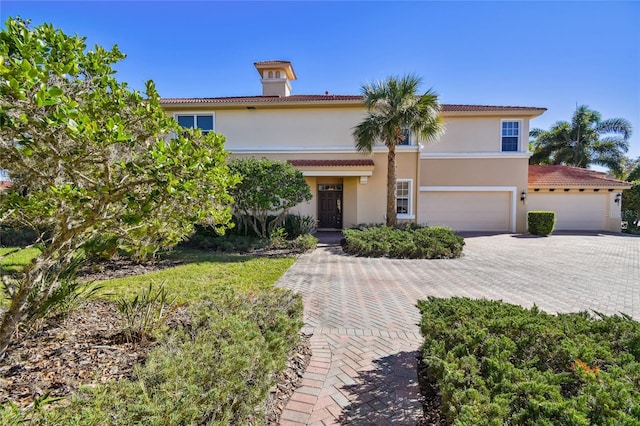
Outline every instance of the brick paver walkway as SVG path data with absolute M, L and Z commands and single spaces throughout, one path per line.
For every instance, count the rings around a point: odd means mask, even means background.
M 311 339 L 313 355 L 301 387 L 297 389 L 282 415 L 281 425 L 314 425 L 347 424 L 357 425 L 414 424 L 421 414 L 421 401 L 416 376 L 416 355 L 421 341 L 417 324 L 419 320 L 416 301 L 431 295 L 441 297 L 460 296 L 495 299 L 530 307 L 534 304 L 548 312 L 572 312 L 580 310 L 593 310 L 608 314 L 623 312 L 640 320 L 640 237 L 608 234 L 604 235 L 556 235 L 546 238 L 538 238 L 506 235 L 467 237 L 463 258 L 453 260 L 402 260 L 359 258 L 343 255 L 339 247 L 320 247 L 310 254 L 302 255 L 278 284 L 300 293 L 305 303 L 305 332 L 313 335 Z

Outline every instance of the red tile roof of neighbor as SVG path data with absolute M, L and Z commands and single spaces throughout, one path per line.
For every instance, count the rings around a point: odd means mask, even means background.
M 230 97 L 192 98 L 163 98 L 160 103 L 167 105 L 192 104 L 226 104 L 249 103 L 282 103 L 305 102 L 361 102 L 363 98 L 362 95 L 341 95 L 328 94 L 324 95 L 293 95 L 281 97 L 279 96 L 252 96 Z M 527 111 L 531 110 L 538 111 L 546 111 L 546 108 L 535 107 L 513 106 L 470 105 L 455 104 L 441 104 L 442 112 L 480 112 L 503 111 L 511 111 L 518 110 Z
M 370 166 L 374 166 L 373 160 L 369 159 L 354 159 L 350 160 L 288 160 L 288 163 L 294 166 L 299 167 L 351 167 Z
M 548 187 L 590 187 L 631 188 L 631 183 L 618 180 L 602 172 L 581 168 L 559 165 L 530 165 L 528 171 L 528 182 L 529 186 Z

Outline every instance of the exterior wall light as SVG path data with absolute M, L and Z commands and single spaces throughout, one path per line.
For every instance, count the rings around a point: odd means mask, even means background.
M 622 196 L 622 194 L 621 193 L 617 193 L 614 200 L 615 203 L 620 203 Z
M 527 195 L 525 191 L 523 190 L 521 194 L 520 200 L 521 200 L 524 205 L 526 200 Z

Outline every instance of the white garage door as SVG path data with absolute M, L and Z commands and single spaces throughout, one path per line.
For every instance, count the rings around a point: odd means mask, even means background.
M 500 191 L 457 191 L 453 192 L 443 191 L 425 191 L 420 193 L 419 215 L 418 222 L 432 226 L 447 226 L 459 231 L 512 232 L 511 219 L 511 200 L 512 192 Z
M 527 201 L 527 211 L 538 210 L 554 211 L 556 218 L 555 230 L 602 230 L 606 229 L 605 221 L 608 199 L 608 193 L 590 193 L 568 192 L 541 193 L 530 191 Z

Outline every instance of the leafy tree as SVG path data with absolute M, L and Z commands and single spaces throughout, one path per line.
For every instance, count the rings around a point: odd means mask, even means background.
M 637 222 L 640 217 L 640 156 L 635 160 L 627 159 L 625 166 L 624 174 L 625 180 L 634 184 L 632 188 L 623 191 L 622 202 L 623 220 L 627 220 L 629 229 L 637 228 L 639 224 Z
M 241 158 L 233 160 L 230 164 L 231 171 L 240 176 L 241 182 L 231 191 L 235 202 L 234 206 L 235 214 L 241 226 L 250 227 L 258 236 L 267 237 L 275 227 L 281 224 L 291 208 L 304 201 L 309 201 L 312 197 L 309 187 L 304 178 L 303 174 L 288 163 L 263 158 L 259 160 L 254 158 Z M 270 215 L 276 215 L 274 220 L 268 222 Z
M 184 130 L 162 110 L 153 82 L 147 82 L 144 95 L 115 80 L 113 65 L 125 57 L 115 45 L 110 51 L 98 46 L 87 52 L 84 38 L 67 35 L 47 23 L 33 28 L 19 18 L 9 18 L 0 34 L 0 163 L 13 180 L 13 186 L 0 196 L 0 221 L 47 230 L 47 234 L 42 236 L 42 251 L 15 281 L 3 280 L 11 304 L 3 314 L 0 329 L 0 357 L 4 353 L 14 332 L 19 325 L 36 317 L 62 290 L 88 243 L 102 237 L 121 247 L 175 244 L 191 231 L 196 221 L 205 221 L 221 229 L 230 219 L 228 187 L 236 181 L 228 172 L 223 136 L 213 133 L 203 136 L 199 130 Z
M 548 130 L 532 129 L 529 134 L 533 139 L 534 151 L 529 164 L 561 164 L 578 167 L 585 168 L 592 164 L 608 167 L 614 174 L 618 175 L 622 173 L 624 155 L 629 149 L 628 139 L 632 132 L 631 124 L 627 120 L 620 118 L 615 118 L 603 120 L 600 113 L 583 105 L 577 108 L 573 115 L 571 122 L 559 121 Z
M 427 142 L 436 139 L 444 130 L 443 122 L 439 114 L 440 110 L 437 94 L 430 89 L 422 95 L 417 95 L 418 88 L 421 83 L 421 78 L 413 75 L 407 75 L 402 77 L 390 77 L 383 81 L 362 86 L 364 103 L 368 110 L 366 118 L 354 128 L 353 135 L 355 139 L 355 144 L 358 151 L 371 153 L 375 144 L 380 140 L 388 149 L 387 198 L 386 220 L 387 226 L 394 226 L 397 222 L 396 199 L 396 158 L 395 147 L 404 140 L 406 131 L 417 135 Z

